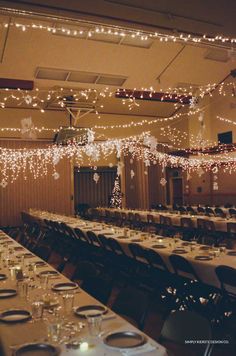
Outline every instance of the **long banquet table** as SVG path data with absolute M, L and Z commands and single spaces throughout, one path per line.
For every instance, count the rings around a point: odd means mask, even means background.
M 106 334 L 115 331 L 122 331 L 126 330 L 137 331 L 133 326 L 123 319 L 109 310 L 107 315 L 102 322 L 102 336 L 93 339 L 89 335 L 86 323 L 84 323 L 84 327 L 80 330 L 77 339 L 88 343 L 90 346 L 88 350 L 84 350 L 69 348 L 63 343 L 59 345 L 61 351 L 61 355 L 74 356 L 82 354 L 93 356 L 99 356 L 122 355 L 121 351 L 114 350 L 104 345 L 103 338 Z M 0 355 L 10 356 L 15 348 L 26 343 L 39 342 L 45 342 L 47 338 L 47 329 L 44 319 L 39 321 L 7 324 L 0 321 Z M 17 251 L 20 245 L 0 230 L 0 249 L 2 253 L 1 266 L 1 273 L 7 274 L 7 279 L 0 281 L 0 289 L 12 288 L 16 289 L 16 281 L 11 279 L 8 263 L 10 261 L 19 261 L 18 257 L 23 253 L 29 253 L 29 251 L 23 248 L 21 251 Z M 23 298 L 17 294 L 15 297 L 0 299 L 0 308 L 1 312 L 8 309 L 13 308 L 25 309 L 30 311 L 31 306 L 30 301 Z M 75 299 L 74 306 L 79 306 L 95 304 L 102 305 L 96 300 L 79 288 L 74 295 Z M 39 299 L 45 291 L 40 286 L 40 279 L 34 274 L 31 281 L 31 286 L 29 294 L 32 301 L 35 298 Z M 166 356 L 166 349 L 161 345 L 157 343 L 153 340 L 147 337 L 147 345 L 152 349 L 147 354 L 151 356 Z M 85 321 L 79 318 L 72 311 L 66 317 L 67 322 L 78 324 Z M 51 285 L 55 283 L 69 281 L 63 275 L 59 274 L 57 280 L 49 279 L 49 287 L 48 292 L 52 293 L 51 289 Z M 28 260 L 28 264 L 31 265 L 38 261 L 43 261 L 33 254 Z M 52 267 L 46 264 L 46 267 L 40 268 L 40 271 L 47 270 L 54 270 Z M 141 346 L 139 351 L 143 349 L 143 355 L 146 351 L 145 346 Z M 27 269 L 24 267 L 23 271 Z
M 108 209 L 112 212 L 111 213 L 116 211 L 119 212 L 124 212 L 127 214 L 131 212 L 132 213 L 137 213 L 140 215 L 141 219 L 143 222 L 147 222 L 147 215 L 151 215 L 153 216 L 156 223 L 160 223 L 160 216 L 165 216 L 170 217 L 174 226 L 181 226 L 181 218 L 189 218 L 192 220 L 194 228 L 197 228 L 197 219 L 202 219 L 214 222 L 216 231 L 220 231 L 223 232 L 227 232 L 227 223 L 235 223 L 236 225 L 236 219 L 231 218 L 211 217 L 203 215 L 191 215 L 165 211 L 158 212 L 154 211 L 140 210 L 118 209 Z M 107 208 L 98 208 L 98 212 L 99 210 L 102 215 L 105 215 L 105 210 L 107 210 Z
M 183 242 L 179 239 L 176 243 L 173 238 L 165 238 L 152 234 L 126 229 L 128 236 L 124 239 L 124 228 L 121 228 L 96 222 L 88 221 L 77 218 L 35 210 L 30 210 L 29 213 L 32 218 L 36 219 L 39 223 L 43 224 L 43 220 L 47 219 L 65 223 L 73 229 L 77 227 L 81 229 L 85 233 L 91 229 L 97 235 L 101 234 L 117 239 L 120 244 L 127 255 L 131 255 L 128 247 L 129 243 L 134 242 L 141 244 L 145 248 L 153 249 L 160 254 L 170 271 L 174 272 L 169 261 L 169 257 L 177 247 L 185 248 L 186 252 L 183 256 L 192 264 L 196 272 L 202 281 L 212 286 L 221 287 L 215 273 L 215 268 L 220 265 L 226 265 L 236 269 L 236 256 L 232 256 L 228 255 L 229 251 L 227 249 L 225 253 L 220 253 L 219 257 L 215 257 L 211 260 L 205 261 L 196 260 L 195 257 L 199 255 L 205 255 L 209 253 L 202 249 L 203 246 L 199 244 L 195 246 L 193 251 L 190 251 L 190 246 L 183 247 Z M 166 248 L 158 249 L 152 247 L 158 243 L 164 244 Z M 209 252 L 214 252 L 210 250 Z

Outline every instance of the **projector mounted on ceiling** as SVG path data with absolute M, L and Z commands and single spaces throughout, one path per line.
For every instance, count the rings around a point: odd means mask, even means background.
M 88 129 L 86 128 L 82 128 L 67 126 L 69 127 L 62 127 L 59 132 L 55 135 L 53 142 L 57 144 L 68 145 L 66 144 L 72 143 L 76 143 L 82 145 L 84 145 L 88 143 Z
M 82 145 L 86 145 L 89 141 L 89 134 L 90 130 L 88 128 L 80 127 L 78 126 L 78 122 L 81 118 L 94 111 L 96 107 L 89 102 L 77 102 L 73 95 L 68 95 L 63 98 L 63 105 L 66 110 L 69 114 L 69 121 L 70 125 L 60 128 L 59 132 L 55 135 L 54 140 L 55 143 L 65 145 L 72 143 L 76 143 Z

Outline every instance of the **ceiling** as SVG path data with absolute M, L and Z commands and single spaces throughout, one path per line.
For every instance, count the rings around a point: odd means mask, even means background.
M 8 28 L 0 27 L 0 77 L 6 78 L 30 80 L 34 81 L 34 86 L 45 90 L 62 87 L 75 89 L 92 88 L 99 91 L 109 87 L 109 91 L 115 92 L 116 88 L 143 89 L 152 87 L 157 91 L 180 86 L 195 86 L 221 82 L 236 65 L 235 56 L 231 56 L 231 50 L 200 45 L 191 45 L 180 43 L 164 43 L 157 40 L 117 40 L 117 37 L 100 35 L 91 37 L 85 36 L 70 36 L 60 31 L 55 34 L 42 30 L 29 29 L 23 31 L 13 26 Z M 75 1 L 67 1 L 67 10 L 61 8 L 61 2 L 52 1 L 0 1 L 0 5 L 17 7 L 48 13 L 56 13 L 62 15 L 70 13 L 70 17 L 95 18 L 101 22 L 107 22 L 109 18 L 111 23 L 118 21 L 137 27 L 138 23 L 145 28 L 158 25 L 164 28 L 176 28 L 202 34 L 203 28 L 208 29 L 212 34 L 215 30 L 233 34 L 232 11 L 235 6 L 233 1 L 228 1 L 228 11 L 220 12 L 220 6 L 223 2 L 204 1 L 204 8 L 196 1 L 167 1 L 145 1 L 112 0 L 79 2 Z M 95 109 L 102 113 L 128 115 L 132 112 L 132 116 L 164 117 L 173 115 L 180 106 L 168 103 L 149 101 L 137 101 L 140 106 L 133 106 L 131 111 L 128 104 L 123 105 L 121 99 L 110 97 L 99 97 Z M 37 16 L 36 22 L 60 28 L 65 27 L 79 30 L 80 26 L 63 21 L 41 18 Z M 32 18 L 16 17 L 12 16 L 11 21 L 17 21 L 25 25 L 32 24 Z M 47 110 L 62 110 L 51 101 L 43 108 Z M 6 107 L 20 108 L 18 103 L 14 100 L 8 100 Z M 11 20 L 9 16 L 1 15 L 0 22 L 5 24 Z M 5 93 L 0 92 L 0 102 Z M 20 107 L 28 107 L 24 101 Z M 92 3 L 98 5 L 92 7 Z

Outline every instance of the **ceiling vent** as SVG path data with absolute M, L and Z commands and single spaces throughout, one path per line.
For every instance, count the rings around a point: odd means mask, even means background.
M 105 34 L 100 32 L 96 34 L 96 28 L 90 25 L 86 26 L 87 25 L 79 26 L 73 26 L 68 27 L 68 23 L 64 28 L 61 24 L 55 27 L 55 31 L 51 32 L 52 35 L 57 36 L 63 36 L 70 37 L 76 39 L 85 39 L 91 41 L 95 41 L 109 43 L 113 44 L 130 46 L 144 48 L 148 49 L 152 46 L 153 40 L 149 38 L 145 39 L 141 37 L 137 37 L 133 38 L 130 36 L 120 36 L 109 34 Z M 92 32 L 92 36 L 88 36 L 90 31 Z
M 47 68 L 37 68 L 35 78 L 39 79 L 52 80 L 72 82 L 83 83 L 95 84 L 99 84 L 113 86 L 122 86 L 128 78 L 124 76 L 110 75 L 101 73 L 97 73 L 77 71 L 72 71 L 63 69 Z
M 211 60 L 219 62 L 227 62 L 229 59 L 228 51 L 219 49 L 210 49 L 205 53 L 204 58 L 205 59 Z

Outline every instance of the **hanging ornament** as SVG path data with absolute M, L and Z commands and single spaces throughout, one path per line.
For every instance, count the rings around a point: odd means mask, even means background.
M 213 182 L 213 190 L 218 190 L 219 189 L 218 184 L 218 182 Z
M 53 158 L 52 163 L 53 161 L 53 165 L 57 165 L 58 164 L 60 160 L 60 156 L 58 155 L 54 155 Z
M 124 163 L 122 162 L 118 162 L 117 167 L 117 175 L 120 176 L 122 175 L 122 170 L 124 166 Z
M 167 183 L 167 181 L 163 176 L 160 180 L 160 184 L 164 187 Z
M 95 182 L 97 184 L 100 178 L 99 174 L 98 173 L 94 173 L 93 178 L 93 179 Z
M 204 173 L 204 171 L 201 167 L 199 168 L 197 173 L 200 178 Z
M 133 159 L 131 157 L 130 162 L 130 164 L 133 164 Z
M 148 175 L 148 172 L 146 171 L 144 171 L 144 175 Z
M 219 170 L 217 166 L 216 166 L 212 168 L 212 173 L 214 174 L 218 173 Z
M 20 120 L 22 121 L 21 122 L 21 127 L 22 125 L 21 132 L 22 138 L 35 139 L 37 138 L 36 131 L 35 132 L 35 127 L 34 125 L 31 117 Z
M 88 144 L 92 143 L 94 141 L 95 135 L 94 131 L 90 129 L 88 129 L 87 132 L 87 138 Z
M 194 96 L 191 96 L 193 97 L 189 100 L 190 108 L 192 109 L 196 109 L 198 105 L 199 101 L 199 98 Z
M 150 159 L 149 161 L 148 159 L 144 161 L 144 163 L 146 167 L 150 166 Z
M 152 152 L 156 150 L 157 143 L 157 139 L 153 136 L 146 136 L 143 141 L 144 145 L 148 146 L 150 148 L 150 152 Z
M 26 104 L 28 105 L 32 103 L 32 97 L 30 95 L 26 95 L 24 98 Z
M 52 175 L 56 181 L 57 180 L 60 178 L 60 174 L 59 173 L 55 171 Z
M 132 170 L 130 170 L 130 175 L 131 179 L 133 179 L 135 175 L 135 172 Z
M 218 180 L 218 176 L 217 175 L 213 175 L 213 180 L 216 181 Z
M 109 163 L 109 167 L 112 168 L 113 167 L 113 163 Z
M 186 178 L 188 182 L 191 178 L 191 176 L 189 171 L 187 171 L 187 178 Z
M 6 188 L 6 187 L 8 184 L 6 180 L 4 179 L 3 179 L 0 184 L 2 188 Z
M 120 158 L 121 156 L 121 146 L 120 142 L 117 142 L 116 145 L 117 154 L 117 158 Z

